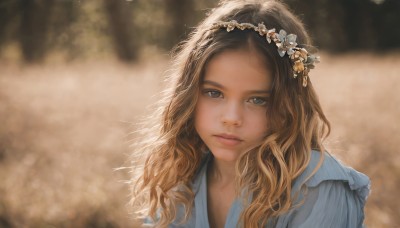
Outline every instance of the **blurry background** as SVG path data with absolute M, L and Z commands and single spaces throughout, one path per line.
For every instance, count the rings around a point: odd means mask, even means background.
M 136 227 L 126 208 L 130 191 L 124 182 L 129 179 L 128 170 L 115 170 L 129 165 L 130 141 L 134 137 L 135 125 L 146 112 L 146 108 L 157 100 L 158 93 L 163 87 L 163 79 L 168 69 L 171 48 L 188 35 L 192 29 L 217 2 L 212 0 L 10 0 L 0 0 L 0 227 Z M 318 0 L 284 0 L 301 17 L 320 51 L 322 61 L 311 73 L 311 79 L 316 88 L 327 115 L 333 126 L 333 131 L 327 142 L 329 150 L 344 162 L 367 174 L 372 180 L 372 192 L 366 207 L 366 224 L 370 227 L 400 227 L 400 201 L 397 196 L 400 185 L 400 155 L 397 150 L 400 145 L 400 97 L 398 93 L 400 86 L 400 0 Z

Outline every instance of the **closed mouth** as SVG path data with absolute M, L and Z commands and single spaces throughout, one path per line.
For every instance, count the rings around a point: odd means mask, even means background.
M 241 138 L 234 135 L 226 134 L 216 134 L 218 135 L 214 135 L 214 136 L 224 139 L 229 140 L 240 141 L 238 142 L 243 141 Z

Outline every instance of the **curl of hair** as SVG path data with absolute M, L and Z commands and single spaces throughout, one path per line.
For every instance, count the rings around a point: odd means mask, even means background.
M 281 3 L 274 1 L 261 1 L 257 0 L 241 1 L 230 0 L 222 2 L 217 8 L 212 11 L 190 36 L 188 40 L 179 46 L 179 51 L 175 54 L 173 67 L 168 80 L 170 90 L 166 91 L 156 110 L 149 120 L 153 127 L 146 127 L 141 132 L 145 135 L 137 142 L 133 166 L 132 191 L 132 206 L 139 215 L 152 217 L 159 227 L 164 227 L 177 219 L 178 208 L 183 207 L 185 212 L 184 217 L 179 219 L 183 221 L 189 217 L 194 202 L 194 193 L 192 189 L 192 182 L 206 154 L 206 147 L 199 137 L 194 127 L 194 115 L 198 93 L 206 65 L 213 56 L 228 49 L 251 48 L 265 56 L 266 64 L 273 70 L 273 83 L 270 102 L 267 113 L 269 132 L 262 144 L 250 151 L 244 152 L 238 160 L 236 165 L 237 181 L 237 189 L 246 189 L 244 199 L 252 198 L 251 202 L 244 202 L 246 206 L 241 214 L 239 222 L 247 227 L 259 227 L 267 224 L 268 220 L 287 212 L 290 208 L 294 207 L 291 195 L 293 180 L 300 175 L 308 165 L 312 149 L 324 151 L 322 141 L 329 135 L 330 125 L 322 110 L 311 82 L 304 88 L 301 81 L 292 78 L 293 73 L 290 61 L 287 57 L 280 57 L 274 45 L 270 45 L 254 31 L 233 31 L 228 33 L 224 30 L 210 31 L 209 29 L 214 22 L 234 20 L 256 24 L 262 22 L 269 28 L 283 29 L 298 36 L 297 42 L 305 46 L 310 45 L 309 38 L 299 20 Z

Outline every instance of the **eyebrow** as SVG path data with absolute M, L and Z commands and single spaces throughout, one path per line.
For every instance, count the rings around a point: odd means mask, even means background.
M 226 88 L 224 86 L 216 82 L 208 80 L 204 80 L 202 85 L 207 84 L 214 86 L 218 88 L 222 89 Z M 256 94 L 270 94 L 271 92 L 271 90 L 249 90 L 251 91 L 247 91 L 247 93 Z

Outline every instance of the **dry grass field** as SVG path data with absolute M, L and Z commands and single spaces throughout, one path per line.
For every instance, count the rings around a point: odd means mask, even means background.
M 141 62 L 135 65 L 125 65 L 112 60 L 91 61 L 65 64 L 56 63 L 28 66 L 2 61 L 0 67 L 0 227 L 136 227 L 126 208 L 129 191 L 124 181 L 130 177 L 127 171 L 114 169 L 129 164 L 127 160 L 130 153 L 129 141 L 134 135 L 128 134 L 136 129 L 133 124 L 146 114 L 146 108 L 157 100 L 157 95 L 163 86 L 163 77 L 168 65 L 166 60 L 158 59 Z M 372 180 L 372 191 L 366 207 L 366 223 L 368 227 L 400 227 L 400 201 L 397 194 L 400 184 L 400 98 L 400 53 L 382 54 L 354 53 L 337 56 L 322 54 L 322 61 L 311 74 L 311 78 L 318 92 L 325 111 L 333 126 L 333 131 L 327 142 L 330 151 L 344 162 L 369 175 Z

